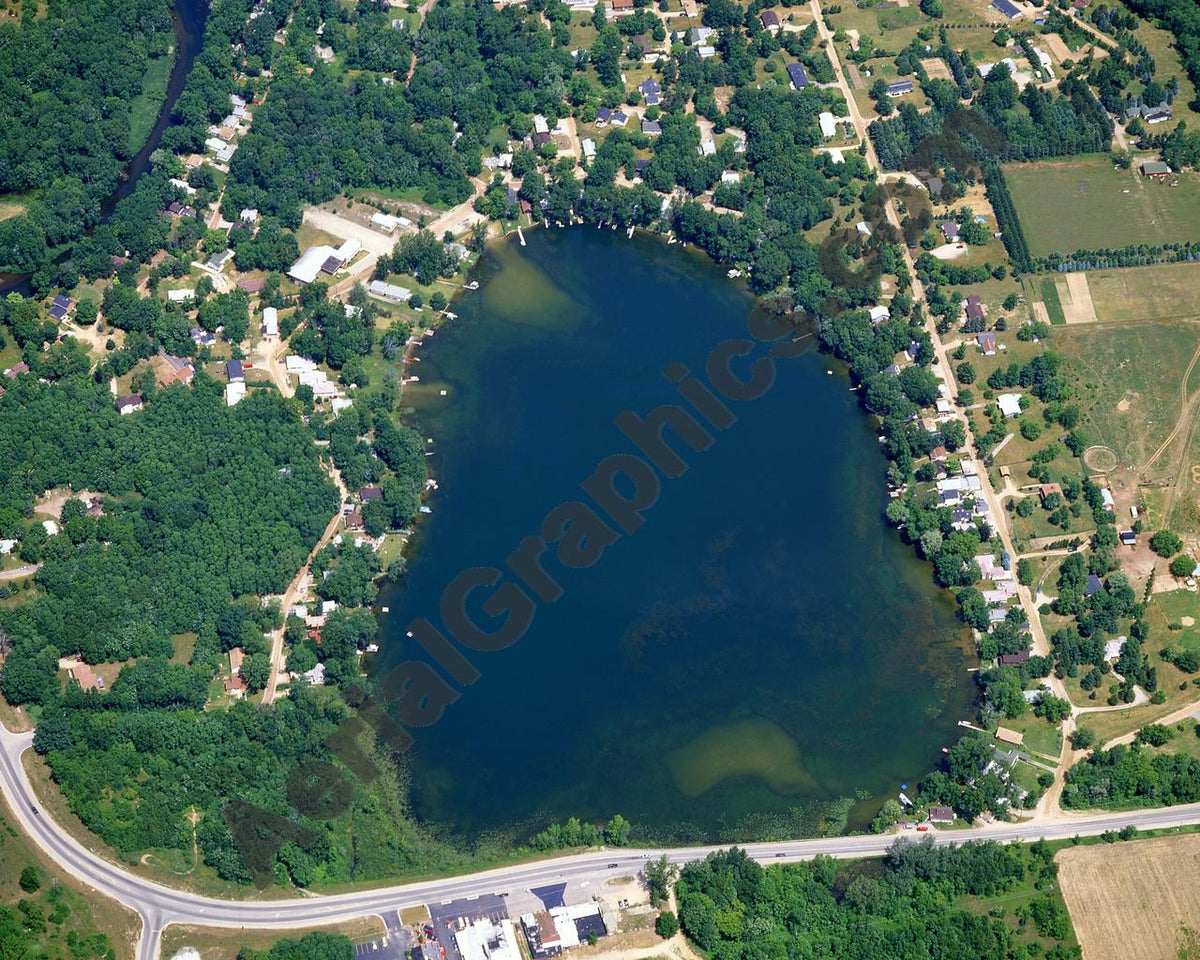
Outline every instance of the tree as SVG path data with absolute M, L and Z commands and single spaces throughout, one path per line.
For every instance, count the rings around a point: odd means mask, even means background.
M 669 939 L 675 936 L 679 930 L 679 922 L 674 912 L 668 910 L 660 913 L 656 919 L 655 924 L 655 931 L 662 939 Z
M 1160 556 L 1166 558 L 1174 557 L 1183 547 L 1182 539 L 1172 531 L 1164 529 L 1157 532 L 1150 538 L 1150 546 L 1153 551 Z
M 19 880 L 19 885 L 22 890 L 27 893 L 35 893 L 41 886 L 41 880 L 39 872 L 35 866 L 31 865 L 27 865 L 21 872 Z
M 678 867 L 670 862 L 665 854 L 657 859 L 648 861 L 644 869 L 644 874 L 651 904 L 656 906 L 669 898 L 671 887 L 678 875 Z
M 1189 556 L 1185 554 L 1181 554 L 1172 561 L 1170 565 L 1170 571 L 1173 576 L 1183 578 L 1191 575 L 1197 565 L 1195 561 Z
M 1082 750 L 1090 748 L 1095 744 L 1097 739 L 1096 735 L 1092 729 L 1087 727 L 1079 726 L 1071 735 L 1070 739 L 1073 748 L 1077 750 Z

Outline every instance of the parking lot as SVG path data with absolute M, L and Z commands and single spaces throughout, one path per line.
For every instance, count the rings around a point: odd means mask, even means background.
M 454 933 L 458 928 L 460 922 L 467 923 L 486 918 L 496 922 L 509 917 L 504 897 L 493 894 L 470 898 L 427 904 L 431 917 L 429 923 L 445 951 L 446 960 L 462 960 L 454 939 Z M 370 960 L 370 958 L 358 958 L 358 960 Z
M 402 924 L 397 912 L 392 911 L 382 914 L 387 932 L 383 938 L 356 945 L 354 949 L 356 960 L 404 960 L 414 941 L 411 931 Z

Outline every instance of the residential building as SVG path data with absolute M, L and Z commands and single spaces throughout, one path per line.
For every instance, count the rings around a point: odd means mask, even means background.
M 408 288 L 378 280 L 372 280 L 368 285 L 368 293 L 373 296 L 394 302 L 402 302 L 407 301 L 412 292 Z
M 1009 19 L 1014 19 L 1020 16 L 1022 11 L 1009 0 L 992 0 L 992 6 Z
M 1143 176 L 1154 179 L 1166 177 L 1172 175 L 1172 169 L 1167 163 L 1160 161 L 1146 161 L 1141 164 L 1140 170 Z
M 946 241 L 951 242 L 958 240 L 960 231 L 957 223 L 952 221 L 948 221 L 940 224 L 940 229 L 943 234 Z
M 956 818 L 953 811 L 950 807 L 941 805 L 934 805 L 929 808 L 928 813 L 928 822 L 936 824 L 949 824 L 954 822 Z
M 242 361 L 237 359 L 231 359 L 225 363 L 225 371 L 229 382 L 235 382 L 244 381 L 244 369 Z
M 818 116 L 818 122 L 822 136 L 826 139 L 833 138 L 837 132 L 837 124 L 834 115 L 829 111 L 822 111 Z
M 890 82 L 887 86 L 886 94 L 890 97 L 899 97 L 914 91 L 914 83 L 910 80 Z
M 335 253 L 334 248 L 324 245 L 320 245 L 308 248 L 292 265 L 286 273 L 298 282 L 307 284 L 313 282 L 321 271 L 323 266 Z
M 181 288 L 183 289 L 167 290 L 167 298 L 169 302 L 183 302 L 195 299 L 195 290 L 192 288 Z
M 1012 393 L 1000 394 L 997 398 L 997 402 L 1001 411 L 1006 418 L 1018 417 L 1021 413 L 1020 394 Z
M 762 10 L 759 15 L 760 21 L 765 29 L 779 28 L 780 24 L 778 14 L 772 10 Z
M 984 356 L 994 356 L 997 352 L 997 347 L 996 338 L 994 333 L 980 333 L 976 338 L 978 348 Z
M 262 335 L 266 338 L 277 338 L 279 335 L 279 325 L 277 308 L 269 306 L 263 309 Z
M 788 65 L 786 69 L 793 89 L 799 90 L 807 86 L 809 81 L 804 67 L 798 63 L 793 63 Z
M 139 395 L 133 394 L 119 397 L 116 402 L 116 407 L 120 415 L 124 415 L 139 411 L 143 409 L 143 398 Z

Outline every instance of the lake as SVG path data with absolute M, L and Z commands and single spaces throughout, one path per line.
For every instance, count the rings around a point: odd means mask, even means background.
M 590 569 L 567 570 L 548 555 L 547 568 L 565 591 L 557 602 L 540 604 L 529 632 L 507 650 L 469 655 L 482 675 L 434 726 L 417 729 L 409 769 L 414 809 L 420 819 L 460 838 L 506 834 L 522 841 L 554 819 L 627 817 L 644 838 L 658 841 L 737 840 L 809 833 L 857 797 L 850 824 L 861 826 L 884 798 L 933 769 L 975 696 L 967 646 L 948 597 L 933 588 L 929 571 L 883 522 L 885 460 L 842 370 L 818 352 L 811 334 L 801 356 L 777 359 L 775 384 L 761 399 L 729 405 L 737 419 L 703 453 L 673 442 L 690 469 L 668 480 L 637 533 L 620 537 Z M 637 451 L 612 422 L 618 414 L 681 401 L 662 368 L 680 362 L 703 376 L 707 357 L 721 341 L 745 336 L 755 300 L 706 257 L 647 236 L 584 227 L 532 232 L 525 248 L 510 240 L 490 247 L 475 275 L 482 286 L 458 299 L 452 319 L 422 345 L 405 398 L 435 454 L 429 461 L 439 487 L 410 547 L 409 574 L 382 594 L 381 669 L 418 654 L 404 634 L 414 616 L 438 620 L 438 599 L 447 583 L 471 566 L 498 566 L 561 502 L 583 498 L 578 486 L 606 456 Z

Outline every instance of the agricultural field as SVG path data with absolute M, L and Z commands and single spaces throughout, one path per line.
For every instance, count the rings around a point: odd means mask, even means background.
M 1090 271 L 1085 274 L 1098 321 L 1121 321 L 1200 318 L 1200 263 L 1176 263 L 1119 269 Z
M 1127 843 L 1068 847 L 1056 854 L 1062 891 L 1085 957 L 1089 960 L 1123 960 L 1131 956 L 1130 945 L 1135 943 L 1138 960 L 1175 960 L 1179 958 L 1183 923 L 1195 927 L 1200 919 L 1200 835 L 1186 835 L 1142 840 Z
M 1006 165 L 1004 170 L 1032 256 L 1039 257 L 1056 252 L 1070 253 L 1080 249 L 1122 248 L 1129 245 L 1200 239 L 1200 173 L 1178 174 L 1178 186 L 1144 180 L 1136 169 L 1118 170 L 1106 154 L 1065 159 Z

